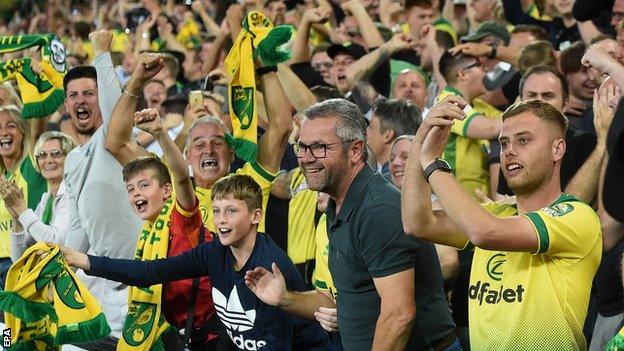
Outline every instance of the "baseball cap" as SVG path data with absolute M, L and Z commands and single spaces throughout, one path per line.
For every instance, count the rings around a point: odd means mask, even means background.
M 334 44 L 329 47 L 327 51 L 328 56 L 332 59 L 339 54 L 346 54 L 352 56 L 356 60 L 364 56 L 367 52 L 364 47 L 358 44 L 354 43 L 347 42 L 342 44 Z
M 485 21 L 479 26 L 474 34 L 462 37 L 461 40 L 463 42 L 475 42 L 480 40 L 488 36 L 493 36 L 499 38 L 505 42 L 505 44 L 508 44 L 510 39 L 510 34 L 506 27 L 494 21 Z

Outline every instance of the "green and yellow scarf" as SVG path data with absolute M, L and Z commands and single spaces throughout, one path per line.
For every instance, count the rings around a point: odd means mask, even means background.
M 260 12 L 253 11 L 248 13 L 242 24 L 242 28 L 225 60 L 225 68 L 232 78 L 229 84 L 229 107 L 233 130 L 233 136 L 227 138 L 228 144 L 234 149 L 237 156 L 246 161 L 250 162 L 255 161 L 257 154 L 257 129 L 256 88 L 254 57 L 258 56 L 265 66 L 274 66 L 289 59 L 291 54 L 279 47 L 290 40 L 293 30 L 291 26 L 282 26 L 274 27 L 267 17 Z
M 612 338 L 609 343 L 605 346 L 604 350 L 607 351 L 624 351 L 624 328 L 622 328 L 615 337 Z
M 58 246 L 50 247 L 41 241 L 27 249 L 19 260 L 12 265 L 7 275 L 5 291 L 0 291 L 0 307 L 5 313 L 5 324 L 12 330 L 11 350 L 56 350 L 58 345 L 87 342 L 101 339 L 109 335 L 110 329 L 98 302 L 67 265 Z M 52 295 L 52 304 L 47 300 Z M 48 254 L 42 258 L 41 253 Z
M 128 314 L 125 321 L 121 337 L 116 350 L 131 350 L 135 351 L 144 350 L 164 350 L 164 345 L 161 339 L 162 334 L 171 327 L 162 314 L 161 306 L 163 287 L 161 283 L 147 288 L 135 287 L 129 287 L 129 302 Z M 170 217 L 174 206 L 175 196 L 172 195 L 165 204 L 161 212 L 155 221 L 145 221 L 135 252 L 135 259 L 143 261 L 154 260 L 167 257 L 169 238 L 169 227 Z
M 65 57 L 65 50 L 59 39 L 53 33 L 43 35 L 0 36 L 0 53 L 4 53 L 20 51 L 28 48 L 41 47 L 41 62 L 42 70 L 41 74 L 37 74 L 31 70 L 31 58 L 20 58 L 0 63 L 0 81 L 12 79 L 16 80 L 23 104 L 22 118 L 39 118 L 47 116 L 55 112 L 60 105 L 64 102 L 63 79 L 66 70 Z

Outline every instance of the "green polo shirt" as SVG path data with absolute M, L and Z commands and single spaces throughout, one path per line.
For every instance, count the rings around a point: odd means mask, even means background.
M 335 203 L 331 198 L 326 211 L 329 241 L 329 268 L 337 290 L 338 319 L 343 343 L 346 350 L 371 350 L 376 324 L 380 311 L 381 301 L 374 284 L 373 279 L 387 276 L 416 267 L 418 276 L 426 282 L 426 289 L 417 289 L 417 317 L 419 328 L 426 329 L 415 333 L 423 336 L 420 342 L 427 342 L 425 338 L 434 341 L 446 336 L 453 328 L 442 288 L 442 278 L 435 250 L 430 248 L 432 244 L 420 241 L 404 233 L 401 218 L 400 193 L 394 186 L 372 170 L 369 166 L 365 166 L 351 183 L 339 213 L 335 213 Z M 423 274 L 430 276 L 424 279 Z

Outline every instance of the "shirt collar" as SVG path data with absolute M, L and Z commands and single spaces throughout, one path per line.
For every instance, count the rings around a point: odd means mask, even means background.
M 337 220 L 342 222 L 348 220 L 358 202 L 371 179 L 377 174 L 372 169 L 367 163 L 356 176 L 349 186 L 341 208 L 339 214 L 335 214 L 336 206 L 334 199 L 330 198 L 326 212 L 329 220 L 333 222 Z

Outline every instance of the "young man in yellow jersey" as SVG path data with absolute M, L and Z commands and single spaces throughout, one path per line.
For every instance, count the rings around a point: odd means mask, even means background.
M 503 123 L 500 135 L 503 174 L 517 197 L 517 204 L 507 205 L 492 203 L 482 206 L 472 199 L 461 187 L 441 157 L 453 124 L 466 118 L 463 109 L 467 102 L 456 96 L 449 96 L 432 108 L 415 137 L 406 170 L 402 196 L 402 214 L 405 231 L 426 240 L 460 248 L 475 246 L 469 289 L 469 325 L 471 349 L 476 350 L 579 350 L 587 347 L 582 331 L 587 309 L 592 280 L 600 262 L 602 250 L 602 234 L 598 217 L 591 207 L 571 196 L 561 192 L 559 173 L 566 146 L 564 139 L 568 121 L 555 107 L 542 101 L 530 100 L 511 107 L 503 114 Z M 430 189 L 434 191 L 444 210 L 431 210 Z
M 454 174 L 463 188 L 473 196 L 475 190 L 480 189 L 484 194 L 489 192 L 489 173 L 487 163 L 487 151 L 489 147 L 488 141 L 497 137 L 500 131 L 501 118 L 489 118 L 473 109 L 470 105 L 474 99 L 486 92 L 483 80 L 485 73 L 479 58 L 463 54 L 452 55 L 447 51 L 440 59 L 440 70 L 448 85 L 441 91 L 436 99 L 436 103 L 450 95 L 460 97 L 468 102 L 466 109 L 466 119 L 458 120 L 451 128 L 449 141 L 444 151 L 444 156 L 451 166 Z

